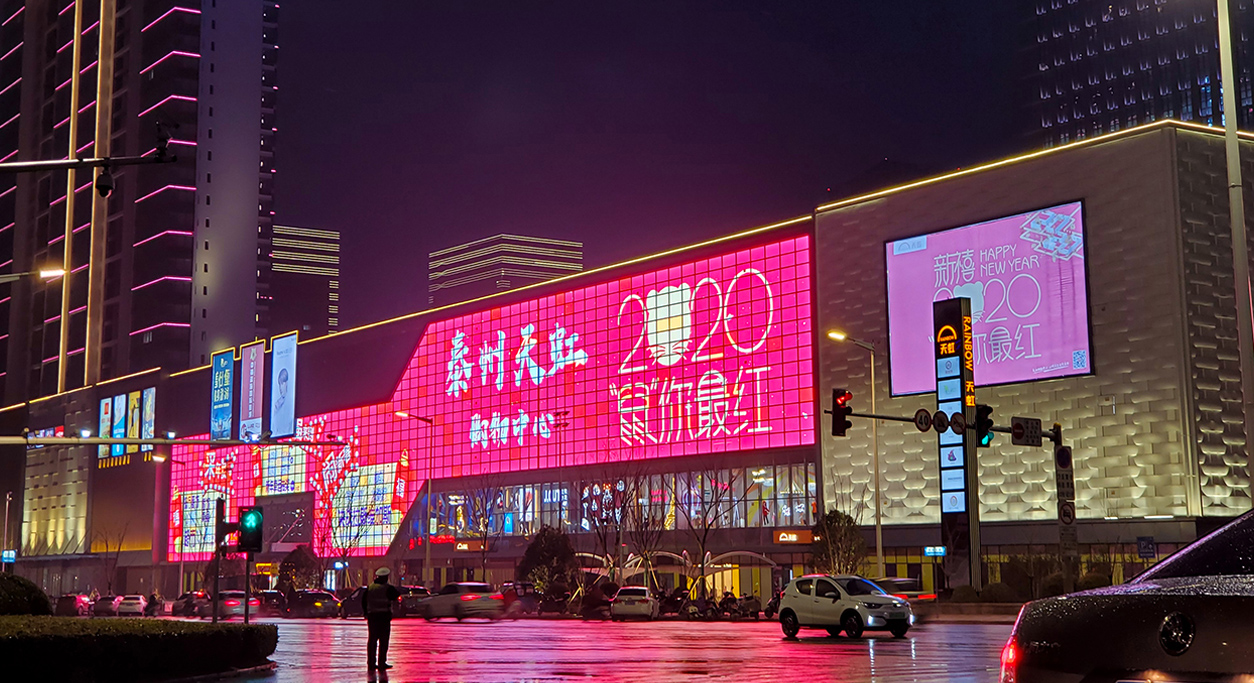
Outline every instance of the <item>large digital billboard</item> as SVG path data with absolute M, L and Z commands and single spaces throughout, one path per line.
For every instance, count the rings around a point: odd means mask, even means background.
M 932 348 L 932 302 L 957 297 L 971 298 L 976 385 L 987 386 L 1087 374 L 1092 373 L 1082 202 L 1070 203 L 886 243 L 886 258 L 891 384 L 893 395 L 934 392 L 936 372 Z
M 272 367 L 270 421 L 270 430 L 275 438 L 292 436 L 296 430 L 295 394 L 296 382 L 297 332 L 273 338 L 271 345 L 272 349 Z
M 250 505 L 261 494 L 314 493 L 314 549 L 321 555 L 376 555 L 385 551 L 425 480 L 631 460 L 814 445 L 816 432 L 812 350 L 810 237 L 802 235 L 645 273 L 597 281 L 581 288 L 433 322 L 426 329 L 388 402 L 295 419 L 297 438 L 344 440 L 343 447 L 175 447 L 171 486 L 171 560 L 186 541 L 190 559 L 204 559 L 193 541 L 206 531 L 195 527 L 205 491 L 227 496 L 233 505 Z M 429 418 L 433 424 L 397 416 L 397 411 Z M 283 366 L 272 357 L 273 372 Z

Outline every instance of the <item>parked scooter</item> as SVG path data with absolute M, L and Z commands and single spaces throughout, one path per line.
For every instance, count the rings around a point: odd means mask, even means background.
M 768 602 L 764 610 L 765 617 L 768 619 L 772 619 L 778 613 L 782 592 L 776 592 Z
M 758 620 L 761 609 L 761 604 L 756 595 L 746 594 L 738 601 L 736 611 L 735 617 L 740 618 Z

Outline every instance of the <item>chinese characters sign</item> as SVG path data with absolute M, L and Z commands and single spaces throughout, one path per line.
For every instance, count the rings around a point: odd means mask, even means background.
M 955 297 L 971 299 L 976 385 L 984 386 L 1091 373 L 1082 203 L 1076 202 L 986 222 L 886 243 L 892 387 L 894 395 L 933 391 L 931 303 Z
M 211 375 L 210 438 L 216 440 L 231 439 L 232 430 L 234 349 L 213 353 Z

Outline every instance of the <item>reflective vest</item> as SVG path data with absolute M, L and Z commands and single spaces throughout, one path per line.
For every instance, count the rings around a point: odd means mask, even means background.
M 367 588 L 366 611 L 368 614 L 391 613 L 391 604 L 388 596 L 390 586 L 384 583 L 372 582 Z

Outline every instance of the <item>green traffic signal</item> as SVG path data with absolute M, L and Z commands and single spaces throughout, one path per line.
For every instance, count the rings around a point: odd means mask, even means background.
M 256 512 L 250 512 L 244 516 L 241 522 L 242 527 L 245 529 L 253 529 L 260 525 L 261 515 Z
M 249 552 L 261 552 L 263 548 L 263 529 L 264 521 L 262 507 L 241 507 L 239 514 L 239 538 L 238 547 L 240 551 Z
M 994 423 L 992 419 L 993 407 L 983 404 L 977 404 L 976 409 L 976 431 L 978 447 L 989 447 L 995 438 L 995 432 L 993 431 Z

